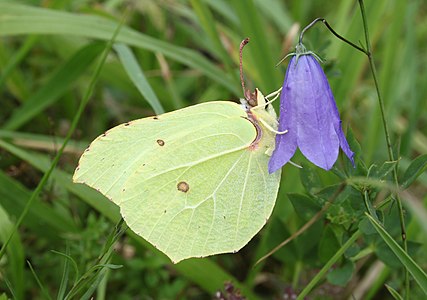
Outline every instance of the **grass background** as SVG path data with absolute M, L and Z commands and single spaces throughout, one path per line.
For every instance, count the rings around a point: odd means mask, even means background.
M 143 240 L 128 232 L 117 240 L 115 251 L 110 255 L 112 242 L 107 238 L 120 218 L 117 207 L 95 191 L 70 181 L 79 156 L 91 140 L 116 124 L 210 100 L 236 100 L 242 96 L 238 74 L 238 45 L 243 38 L 250 37 L 251 41 L 244 52 L 244 66 L 248 84 L 261 89 L 266 94 L 282 86 L 286 63 L 276 68 L 275 64 L 294 47 L 299 30 L 318 16 L 326 18 L 336 31 L 354 42 L 363 41 L 363 29 L 357 1 L 203 0 L 130 1 L 132 9 L 101 72 L 94 91 L 70 143 L 40 196 L 36 200 L 0 262 L 0 293 L 18 299 L 63 298 L 76 278 L 82 278 L 81 287 L 71 298 L 85 298 L 96 288 L 96 299 L 181 299 L 210 298 L 229 281 L 250 299 L 282 297 L 300 292 L 341 246 L 362 220 L 360 198 L 356 190 L 348 190 L 341 205 L 332 206 L 318 222 L 263 263 L 254 267 L 255 261 L 300 228 L 323 206 L 314 200 L 329 192 L 326 187 L 340 183 L 340 176 L 311 167 L 300 154 L 294 161 L 305 165 L 303 172 L 289 165 L 284 168 L 280 193 L 272 217 L 266 227 L 241 252 L 202 259 L 190 259 L 175 265 Z M 0 1 L 0 241 L 4 240 L 59 148 L 91 79 L 97 60 L 125 12 L 125 1 L 56 0 L 44 1 Z M 367 15 L 380 84 L 386 107 L 386 115 L 399 161 L 401 179 L 414 158 L 427 153 L 426 121 L 427 73 L 427 4 L 420 0 L 366 0 Z M 345 128 L 349 128 L 360 145 L 358 161 L 375 172 L 387 161 L 387 151 L 373 82 L 366 57 L 335 38 L 320 23 L 305 35 L 305 45 L 326 60 L 324 67 L 330 81 Z M 364 235 L 318 284 L 310 297 L 314 299 L 346 299 L 352 295 L 359 299 L 393 299 L 384 284 L 400 291 L 403 280 L 401 264 L 378 236 L 364 231 Z M 426 267 L 427 205 L 427 176 L 420 167 L 417 181 L 406 191 L 404 200 L 411 254 L 421 267 Z M 398 240 L 399 230 L 395 204 L 382 210 L 384 222 L 389 233 Z M 372 198 L 378 202 L 387 196 L 383 188 L 372 189 Z M 90 267 L 108 262 L 110 268 L 102 268 L 103 278 Z M 411 281 L 413 297 L 423 297 L 415 282 Z M 339 168 L 347 168 L 344 158 L 338 162 Z M 58 251 L 72 258 L 68 259 L 52 250 Z

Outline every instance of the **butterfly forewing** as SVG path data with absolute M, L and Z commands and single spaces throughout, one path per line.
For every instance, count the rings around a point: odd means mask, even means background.
M 146 161 L 148 156 L 155 158 L 161 149 L 163 143 L 169 143 L 164 145 L 169 149 L 172 143 L 179 143 L 184 144 L 186 137 L 198 135 L 202 136 L 213 127 L 213 133 L 218 126 L 227 122 L 231 119 L 239 119 L 247 116 L 240 106 L 234 103 L 221 101 L 219 102 L 209 102 L 192 106 L 176 111 L 158 116 L 141 119 L 118 125 L 95 139 L 81 157 L 73 177 L 74 182 L 84 183 L 96 189 L 117 204 L 121 202 L 121 191 L 126 180 Z M 256 134 L 253 130 L 248 134 L 240 136 L 237 148 L 250 142 Z M 175 160 L 184 159 L 185 153 L 181 152 L 180 156 L 176 153 L 171 155 Z M 224 145 L 231 148 L 236 145 Z M 193 147 L 198 147 L 196 142 Z M 240 123 L 244 124 L 248 128 L 244 121 Z M 249 132 L 245 129 L 244 134 Z
M 77 182 L 84 183 L 96 189 L 119 205 L 123 217 L 131 229 L 158 248 L 176 262 L 189 257 L 201 257 L 221 253 L 239 251 L 261 229 L 271 214 L 277 195 L 280 178 L 280 171 L 270 175 L 267 169 L 270 151 L 274 145 L 274 135 L 252 119 L 242 107 L 232 102 L 207 102 L 163 115 L 141 119 L 117 126 L 97 138 L 82 156 L 73 178 Z

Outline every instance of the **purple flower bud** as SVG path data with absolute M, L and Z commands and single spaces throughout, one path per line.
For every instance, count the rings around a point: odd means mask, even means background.
M 279 169 L 290 160 L 298 147 L 304 156 L 314 164 L 326 170 L 331 169 L 337 159 L 340 146 L 354 166 L 353 153 L 350 148 L 342 130 L 340 116 L 330 87 L 326 77 L 319 63 L 311 52 L 306 52 L 302 45 L 298 45 L 296 55 L 292 57 L 288 66 L 280 98 L 280 106 L 279 131 L 289 130 L 286 134 L 277 134 L 275 149 L 269 162 L 269 172 L 272 173 Z

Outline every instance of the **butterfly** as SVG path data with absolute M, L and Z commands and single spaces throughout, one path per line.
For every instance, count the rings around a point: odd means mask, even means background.
M 236 252 L 248 243 L 256 233 L 260 231 L 270 216 L 276 200 L 280 181 L 280 170 L 272 174 L 268 173 L 268 162 L 274 148 L 278 125 L 275 111 L 270 102 L 277 98 L 280 90 L 266 97 L 257 89 L 239 104 L 229 101 L 213 101 L 195 105 L 160 115 L 135 120 L 116 126 L 97 137 L 83 153 L 73 176 L 73 181 L 85 184 L 97 190 L 119 206 L 121 214 L 129 228 L 167 255 L 175 263 L 190 257 L 202 257 L 222 253 Z

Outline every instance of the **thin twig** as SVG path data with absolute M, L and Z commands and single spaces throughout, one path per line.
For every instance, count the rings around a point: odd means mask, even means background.
M 284 241 L 278 245 L 273 249 L 265 255 L 258 260 L 257 261 L 254 265 L 255 266 L 273 254 L 281 248 L 296 238 L 304 232 L 316 222 L 329 208 L 333 203 L 334 201 L 338 196 L 344 189 L 346 185 L 347 184 L 341 184 L 337 190 L 331 197 L 328 202 L 324 205 L 322 209 L 318 212 L 306 223 L 297 231 Z
M 304 35 L 306 31 L 318 22 L 322 22 L 328 29 L 329 31 L 339 39 L 350 45 L 360 51 L 368 55 L 367 51 L 361 47 L 355 44 L 339 34 L 334 30 L 324 18 L 317 18 L 314 20 L 301 31 L 299 38 L 299 44 L 302 44 L 303 35 Z

